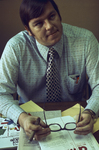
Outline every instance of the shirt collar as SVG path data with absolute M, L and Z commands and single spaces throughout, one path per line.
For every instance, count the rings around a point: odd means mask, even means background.
M 41 44 L 36 40 L 37 47 L 42 57 L 47 61 L 47 56 L 49 49 L 50 48 Z M 58 53 L 61 58 L 63 47 L 63 36 L 62 34 L 60 41 L 56 43 L 53 47 Z

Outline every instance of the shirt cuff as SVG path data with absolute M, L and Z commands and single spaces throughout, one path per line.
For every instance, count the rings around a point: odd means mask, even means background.
M 97 118 L 99 115 L 99 103 L 98 99 L 94 100 L 96 99 L 89 99 L 91 100 L 87 100 L 87 107 L 86 105 L 85 109 L 89 109 L 93 111 L 96 115 Z
M 18 122 L 18 119 L 21 113 L 26 112 L 24 110 L 17 105 L 15 104 L 14 104 L 8 109 L 7 116 L 8 118 L 12 119 L 15 124 L 19 123 Z

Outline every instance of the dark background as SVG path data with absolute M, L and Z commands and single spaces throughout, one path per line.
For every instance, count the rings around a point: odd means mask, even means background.
M 99 42 L 99 0 L 55 0 L 55 1 L 58 5 L 62 18 L 62 22 L 63 22 L 80 27 L 82 27 L 92 31 L 98 40 Z M 21 22 L 19 15 L 19 10 L 20 4 L 22 0 L 0 0 L 0 57 L 7 41 L 13 36 L 22 30 L 24 30 L 24 28 Z

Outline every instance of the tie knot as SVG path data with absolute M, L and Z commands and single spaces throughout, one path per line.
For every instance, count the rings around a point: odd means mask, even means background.
M 50 48 L 52 49 L 49 49 L 49 55 L 53 55 L 54 58 L 56 53 L 57 53 L 55 49 L 54 48 Z
M 50 48 L 48 52 L 48 60 L 49 58 L 49 57 L 56 58 L 58 57 L 58 53 L 57 52 L 54 48 Z

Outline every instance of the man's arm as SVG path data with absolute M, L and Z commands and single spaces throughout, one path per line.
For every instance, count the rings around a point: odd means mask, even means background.
M 88 82 L 90 86 L 92 91 L 92 95 L 90 97 L 87 101 L 87 105 L 85 109 L 89 109 L 93 111 L 96 115 L 97 117 L 99 114 L 99 44 L 95 37 L 92 35 L 90 38 L 90 40 L 88 44 L 88 50 L 86 52 L 86 72 L 88 76 L 89 80 L 88 78 Z
M 17 89 L 16 91 L 16 86 L 18 78 L 18 70 L 19 62 L 18 57 L 19 59 L 19 54 L 18 49 L 16 52 L 15 47 L 16 45 L 12 47 L 10 42 L 8 42 L 5 48 L 1 57 L 0 64 L 0 113 L 1 113 L 5 116 L 11 119 L 12 119 L 16 124 L 19 116 L 23 111 L 15 102 L 12 95 L 14 93 L 16 93 Z
M 77 123 L 77 127 L 75 131 L 73 132 L 76 134 L 86 135 L 87 134 L 91 132 L 92 132 L 94 122 L 94 118 L 98 116 L 99 114 L 99 52 L 98 45 L 99 45 L 97 40 L 96 39 L 93 34 L 89 37 L 91 38 L 87 41 L 86 53 L 85 51 L 86 59 L 86 72 L 89 79 L 88 82 L 90 86 L 92 91 L 92 95 L 91 96 L 87 101 L 87 106 L 86 106 L 84 111 L 81 115 L 80 122 Z

